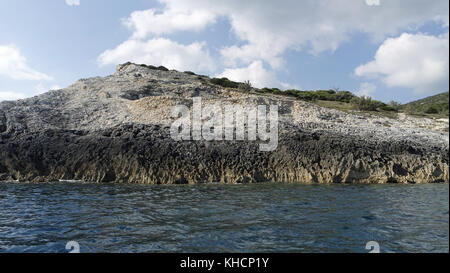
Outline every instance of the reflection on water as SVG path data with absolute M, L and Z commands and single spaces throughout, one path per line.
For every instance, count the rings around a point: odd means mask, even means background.
M 367 252 L 365 246 L 368 241 L 375 241 L 380 244 L 381 252 L 449 252 L 449 184 L 417 185 L 294 185 L 280 184 L 169 186 L 119 185 L 72 183 L 38 184 L 0 183 L 0 252 L 65 252 L 66 242 L 75 241 L 80 244 L 81 252 Z

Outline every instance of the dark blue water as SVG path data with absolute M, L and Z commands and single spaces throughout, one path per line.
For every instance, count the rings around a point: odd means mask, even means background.
M 81 252 L 367 252 L 365 246 L 368 241 L 379 242 L 381 252 L 449 252 L 449 184 L 417 185 L 334 185 L 330 186 L 273 184 L 241 185 L 155 186 L 133 185 L 117 185 L 73 183 L 38 184 L 0 183 L 0 252 L 66 252 L 65 246 L 68 241 L 78 241 Z

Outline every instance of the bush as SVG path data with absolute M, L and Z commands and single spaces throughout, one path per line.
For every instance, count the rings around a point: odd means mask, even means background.
M 271 91 L 273 94 L 283 95 L 284 93 L 285 92 L 277 88 L 272 88 Z
M 356 97 L 355 95 L 348 91 L 340 91 L 336 93 L 334 97 L 335 97 L 335 100 L 341 102 L 350 103 L 351 100 Z
M 426 114 L 438 114 L 440 111 L 436 105 L 431 105 L 433 106 L 429 106 L 425 111 Z
M 167 67 L 161 66 L 157 67 L 152 65 L 141 64 L 140 66 L 145 67 L 149 69 L 156 70 L 165 71 L 169 71 L 169 69 L 165 68 Z
M 318 90 L 314 92 L 316 93 L 317 99 L 321 100 L 330 101 L 335 101 L 335 96 L 336 92 L 332 90 Z
M 165 71 L 169 71 L 169 69 L 163 66 L 160 66 L 156 69 L 158 70 Z
M 263 88 L 261 89 L 257 89 L 256 92 L 263 93 L 270 93 L 271 91 L 271 89 L 267 88 Z
M 333 90 L 324 90 L 310 91 L 290 90 L 286 90 L 284 93 L 287 95 L 296 97 L 302 100 L 310 101 L 321 100 L 329 101 L 350 102 L 351 99 L 355 97 L 351 92 L 347 91 L 341 91 L 337 92 Z
M 246 92 L 250 92 L 252 90 L 252 86 L 250 82 L 251 81 L 246 81 L 243 83 L 239 83 L 239 90 Z
M 364 111 L 377 111 L 377 109 L 383 107 L 387 105 L 379 101 L 374 100 L 371 98 L 367 96 L 363 96 L 361 97 L 355 97 L 349 102 L 352 104 L 359 110 Z
M 298 93 L 297 97 L 301 100 L 310 101 L 314 101 L 318 99 L 318 95 L 314 92 L 310 91 L 302 91 Z
M 284 91 L 285 94 L 290 96 L 297 97 L 298 97 L 298 95 L 301 91 L 293 89 L 289 90 Z
M 390 101 L 388 105 L 394 108 L 399 108 L 401 105 L 401 103 L 394 101 Z
M 277 88 L 263 88 L 255 90 L 260 93 L 269 93 L 290 96 L 294 97 L 301 100 L 308 101 L 314 101 L 318 100 L 333 101 L 348 103 L 355 98 L 359 98 L 354 95 L 349 91 L 322 90 L 310 91 L 302 91 L 294 89 L 283 91 Z M 377 108 L 385 105 L 384 103 L 373 101 Z
M 210 80 L 212 84 L 213 84 L 228 88 L 239 88 L 239 83 L 231 81 L 227 78 L 214 78 Z
M 383 111 L 396 112 L 398 112 L 398 108 L 393 107 L 389 105 L 384 105 L 379 108 L 379 109 Z

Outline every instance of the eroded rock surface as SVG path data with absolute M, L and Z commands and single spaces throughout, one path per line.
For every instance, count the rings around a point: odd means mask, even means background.
M 208 78 L 187 73 L 152 68 L 128 63 L 117 67 L 116 73 L 110 76 L 83 79 L 64 89 L 50 92 L 29 99 L 0 103 L 0 180 L 38 181 L 77 180 L 96 182 L 144 183 L 153 184 L 176 184 L 213 182 L 228 183 L 249 183 L 269 181 L 311 183 L 428 183 L 449 181 L 449 133 L 424 126 L 418 126 L 416 122 L 405 122 L 405 118 L 393 119 L 349 114 L 281 96 L 244 93 L 209 84 Z M 190 141 L 176 142 L 170 138 L 171 110 L 174 105 L 192 105 L 192 97 L 201 97 L 205 105 L 217 102 L 224 104 L 236 103 L 246 105 L 277 104 L 279 108 L 279 146 L 274 152 L 260 152 L 259 142 L 239 141 Z

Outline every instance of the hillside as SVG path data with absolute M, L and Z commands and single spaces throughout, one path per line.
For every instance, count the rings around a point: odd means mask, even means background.
M 118 66 L 114 75 L 82 79 L 64 89 L 51 91 L 32 98 L 0 103 L 0 180 L 40 181 L 76 180 L 92 182 L 142 183 L 151 184 L 236 183 L 277 182 L 316 183 L 425 183 L 449 181 L 449 133 L 418 125 L 408 120 L 369 115 L 361 115 L 322 107 L 296 97 L 251 90 L 244 84 L 229 86 L 230 82 L 164 68 L 127 63 Z M 171 113 L 175 106 L 183 105 L 192 112 L 196 104 L 194 98 L 201 98 L 201 108 L 207 105 L 219 105 L 212 114 L 220 115 L 225 105 L 235 105 L 254 109 L 258 106 L 276 106 L 278 110 L 278 126 L 268 128 L 275 133 L 277 145 L 272 151 L 261 150 L 262 140 L 220 140 L 209 141 L 205 139 L 178 141 L 172 137 L 171 127 L 174 123 Z M 192 136 L 198 132 L 192 125 Z
M 409 114 L 420 115 L 431 115 L 449 117 L 449 92 L 445 92 L 440 94 L 428 97 L 399 106 L 401 110 Z

